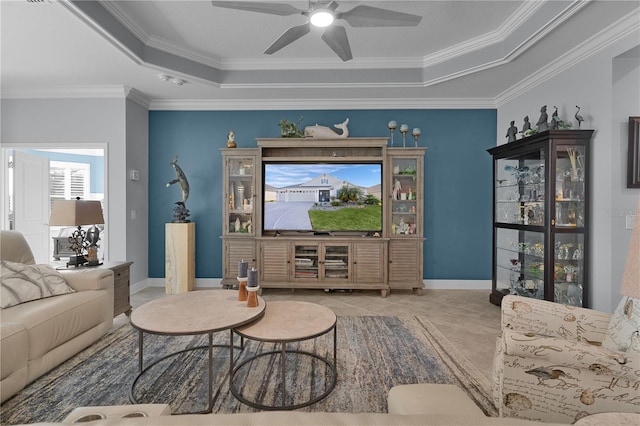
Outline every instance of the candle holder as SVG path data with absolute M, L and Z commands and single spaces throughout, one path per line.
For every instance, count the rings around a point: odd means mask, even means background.
M 248 296 L 247 291 L 247 282 L 248 278 L 246 277 L 238 277 L 237 279 L 239 283 L 238 296 L 238 301 L 247 301 Z
M 391 139 L 391 145 L 393 148 L 394 144 L 394 134 L 395 130 L 397 127 L 397 122 L 395 121 L 391 121 L 388 123 L 388 127 L 390 131 Z
M 407 147 L 406 146 L 406 134 L 407 134 L 409 130 L 409 126 L 406 124 L 402 124 L 400 127 L 400 131 L 403 137 L 403 148 Z
M 418 147 L 418 141 L 421 134 L 421 129 L 419 128 L 415 128 L 412 130 L 412 134 L 414 138 L 415 143 L 415 147 Z
M 246 289 L 248 293 L 247 303 L 247 307 L 258 307 L 259 303 L 257 293 L 260 287 L 259 286 L 255 286 L 253 287 L 246 287 Z

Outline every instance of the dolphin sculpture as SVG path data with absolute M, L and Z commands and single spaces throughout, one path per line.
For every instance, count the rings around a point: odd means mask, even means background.
M 182 198 L 181 202 L 184 206 L 189 196 L 190 187 L 186 176 L 183 171 L 177 163 L 178 159 L 178 155 L 176 155 L 175 159 L 170 163 L 173 167 L 177 178 L 170 181 L 165 185 L 168 187 L 173 184 L 179 183 L 181 190 L 182 194 Z

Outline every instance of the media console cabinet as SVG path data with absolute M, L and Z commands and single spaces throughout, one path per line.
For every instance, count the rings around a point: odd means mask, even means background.
M 223 167 L 223 271 L 222 286 L 227 287 L 237 285 L 237 265 L 240 260 L 246 260 L 259 271 L 259 283 L 262 288 L 313 288 L 329 290 L 378 289 L 385 298 L 392 289 L 411 289 L 422 295 L 423 283 L 423 214 L 424 202 L 423 189 L 425 148 L 415 147 L 408 148 L 388 147 L 388 138 L 357 138 L 335 139 L 300 138 L 278 138 L 274 139 L 257 139 L 257 148 L 221 148 Z M 278 230 L 277 226 L 265 230 L 263 224 L 265 202 L 287 202 L 277 195 L 282 189 L 264 183 L 264 164 L 381 164 L 381 184 L 361 189 L 363 193 L 370 194 L 381 200 L 382 232 L 350 231 L 320 232 L 312 230 Z M 335 185 L 335 180 L 330 176 L 326 179 L 304 183 L 304 196 L 312 206 L 330 205 L 340 188 Z M 341 182 L 339 186 L 353 183 Z

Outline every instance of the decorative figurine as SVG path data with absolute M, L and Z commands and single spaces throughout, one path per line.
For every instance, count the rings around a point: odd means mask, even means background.
M 507 138 L 507 142 L 512 142 L 516 141 L 517 129 L 515 125 L 515 121 L 511 121 L 506 136 L 508 139 Z
M 394 183 L 393 194 L 393 198 L 394 200 L 398 200 L 400 199 L 400 195 L 402 191 L 402 189 L 400 181 L 397 178 Z
M 347 126 L 349 122 L 349 117 L 342 123 L 334 124 L 335 128 L 342 131 L 341 133 L 337 133 L 328 127 L 324 126 L 320 126 L 317 124 L 314 126 L 308 126 L 304 128 L 304 137 L 333 139 L 338 138 L 346 138 L 349 136 L 349 132 Z
M 559 129 L 559 125 L 561 121 L 558 117 L 558 110 L 557 106 L 554 106 L 554 111 L 552 114 L 552 118 L 550 123 L 549 124 L 549 128 L 553 130 Z
M 577 110 L 574 116 L 575 116 L 576 119 L 578 123 L 578 128 L 580 128 L 581 122 L 585 121 L 584 120 L 583 115 L 582 117 L 579 113 L 581 108 L 580 107 L 576 105 Z
M 176 155 L 175 159 L 170 163 L 175 170 L 176 178 L 168 182 L 165 187 L 168 187 L 176 183 L 179 183 L 182 195 L 182 200 L 175 203 L 177 205 L 174 209 L 174 223 L 182 223 L 191 222 L 187 219 L 190 214 L 188 209 L 186 208 L 185 204 L 189 196 L 190 187 L 187 178 L 183 171 L 177 163 L 178 159 L 178 155 Z
M 528 115 L 524 117 L 523 122 L 523 126 L 521 132 L 521 133 L 523 136 L 527 136 L 527 130 L 528 132 L 531 128 L 530 120 Z
M 548 125 L 547 120 L 548 116 L 547 111 L 547 107 L 545 104 L 540 110 L 541 114 L 536 124 L 537 127 L 539 132 L 545 131 L 548 130 Z
M 234 130 L 230 130 L 227 136 L 227 148 L 236 148 L 235 135 L 235 134 Z

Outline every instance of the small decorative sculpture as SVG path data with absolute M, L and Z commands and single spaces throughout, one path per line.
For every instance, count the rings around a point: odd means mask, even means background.
M 188 208 L 187 210 L 185 204 L 189 196 L 190 187 L 187 178 L 183 171 L 177 163 L 178 159 L 178 154 L 170 164 L 173 166 L 177 178 L 170 181 L 165 185 L 168 187 L 176 183 L 179 183 L 182 195 L 182 200 L 175 203 L 177 205 L 174 209 L 174 223 L 181 223 L 190 222 L 187 218 L 190 214 Z
M 227 136 L 227 147 L 230 148 L 236 148 L 235 135 L 235 134 L 234 130 L 230 130 Z
M 558 114 L 558 110 L 557 106 L 554 106 L 554 111 L 552 114 L 552 118 L 550 123 L 549 124 L 549 128 L 553 130 L 554 130 L 558 129 L 560 120 L 559 121 Z
M 388 123 L 388 127 L 390 131 L 391 139 L 391 145 L 393 148 L 394 144 L 394 134 L 395 130 L 397 127 L 397 122 L 393 120 Z
M 304 137 L 317 138 L 324 138 L 328 139 L 339 138 L 346 138 L 349 136 L 349 132 L 347 126 L 349 122 L 349 117 L 342 123 L 334 124 L 335 128 L 342 131 L 342 133 L 337 133 L 328 127 L 318 125 L 305 127 L 304 132 Z
M 399 200 L 400 198 L 400 194 L 402 191 L 402 189 L 400 181 L 396 179 L 394 183 L 393 194 L 393 199 L 395 200 Z
M 515 125 L 515 121 L 511 121 L 506 136 L 508 139 L 507 138 L 507 142 L 512 142 L 516 141 L 517 129 Z
M 583 115 L 582 117 L 579 113 L 581 108 L 580 107 L 576 105 L 577 110 L 574 116 L 575 116 L 576 119 L 578 123 L 578 128 L 580 128 L 581 124 L 584 120 Z
M 523 122 L 523 126 L 521 132 L 520 132 L 524 138 L 525 137 L 530 136 L 532 133 L 530 120 L 528 115 L 524 117 Z
M 540 110 L 541 114 L 536 124 L 537 127 L 539 132 L 545 131 L 549 129 L 547 121 L 548 116 L 547 111 L 547 107 L 545 104 Z

